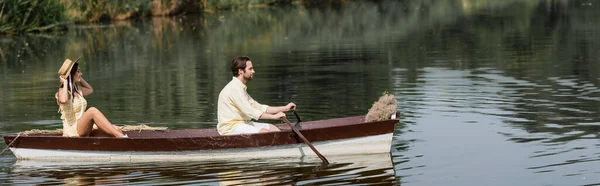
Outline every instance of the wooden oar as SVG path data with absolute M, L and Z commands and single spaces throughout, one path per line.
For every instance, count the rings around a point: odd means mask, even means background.
M 328 160 L 320 153 L 318 151 L 301 133 L 288 121 L 286 117 L 281 117 L 281 118 L 294 132 L 295 133 L 302 139 L 305 144 L 311 148 L 318 157 L 322 160 L 324 164 L 329 164 Z
M 297 125 L 300 121 L 301 123 L 301 120 L 299 116 L 296 111 L 297 110 L 292 110 L 293 113 L 297 120 Z

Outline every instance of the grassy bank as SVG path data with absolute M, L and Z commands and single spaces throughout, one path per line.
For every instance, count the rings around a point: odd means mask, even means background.
M 12 34 L 63 29 L 69 24 L 88 23 L 92 22 L 129 19 L 150 16 L 165 16 L 203 12 L 207 12 L 211 13 L 219 10 L 243 8 L 264 7 L 277 5 L 296 4 L 304 4 L 310 6 L 317 4 L 327 5 L 333 3 L 340 3 L 347 0 L 0 0 L 0 34 Z
M 0 0 L 0 33 L 5 33 L 9 34 L 16 33 L 62 29 L 66 23 L 65 8 L 58 0 Z

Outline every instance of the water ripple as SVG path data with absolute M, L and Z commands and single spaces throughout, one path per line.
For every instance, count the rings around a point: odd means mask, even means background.
M 361 184 L 365 183 L 374 184 L 390 184 L 396 182 L 391 161 L 389 154 L 374 155 L 351 157 L 353 156 L 335 158 L 332 164 L 328 165 L 284 159 L 228 161 L 224 162 L 215 161 L 201 162 L 136 162 L 124 163 L 116 162 L 112 163 L 74 162 L 48 162 L 16 161 L 7 174 L 0 174 L 8 183 L 17 184 L 33 184 L 37 185 L 56 184 L 99 184 L 118 185 L 122 184 L 145 185 L 167 185 L 200 184 L 242 185 L 255 184 L 265 185 L 274 184 L 295 184 L 299 185 L 324 184 Z

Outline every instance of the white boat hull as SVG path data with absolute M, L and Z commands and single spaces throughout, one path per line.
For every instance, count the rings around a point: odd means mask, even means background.
M 253 148 L 225 149 L 221 150 L 178 151 L 87 151 L 48 149 L 14 148 L 10 148 L 13 153 L 18 159 L 29 160 L 52 160 L 99 161 L 121 161 L 175 159 L 187 160 L 222 159 L 238 159 L 261 158 L 288 157 L 311 157 L 316 155 L 306 144 L 294 144 L 294 145 L 272 146 Z M 312 143 L 318 151 L 326 157 L 345 155 L 370 154 L 389 153 L 392 139 L 392 133 L 379 135 L 364 137 L 318 142 Z

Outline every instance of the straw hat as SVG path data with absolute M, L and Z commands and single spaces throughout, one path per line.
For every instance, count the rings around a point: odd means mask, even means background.
M 75 60 L 76 61 L 71 61 L 71 60 L 67 58 L 64 62 L 60 69 L 59 68 L 58 74 L 61 76 L 69 76 L 70 74 L 71 68 L 72 70 L 73 65 L 79 61 L 81 57 L 80 57 Z

